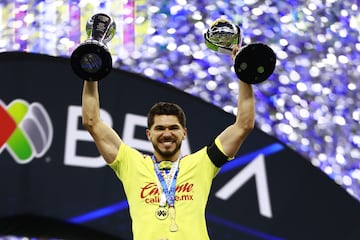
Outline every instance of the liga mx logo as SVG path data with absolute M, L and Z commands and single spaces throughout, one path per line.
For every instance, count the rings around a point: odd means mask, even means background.
M 11 154 L 15 161 L 22 164 L 30 162 L 34 158 L 41 158 L 47 151 L 51 144 L 53 136 L 53 126 L 46 110 L 41 104 L 36 102 L 30 104 L 22 99 L 16 99 L 7 106 L 0 100 L 0 155 L 5 148 Z

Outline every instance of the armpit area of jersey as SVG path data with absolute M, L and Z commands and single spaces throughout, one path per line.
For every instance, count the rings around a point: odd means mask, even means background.
M 209 157 L 216 167 L 220 168 L 222 166 L 226 163 L 228 162 L 228 157 L 224 154 L 222 152 L 217 146 L 214 140 L 207 148 L 207 153 Z

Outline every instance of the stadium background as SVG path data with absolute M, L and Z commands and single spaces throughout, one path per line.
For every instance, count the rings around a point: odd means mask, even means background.
M 203 43 L 202 33 L 210 22 L 219 17 L 224 16 L 240 25 L 243 30 L 245 44 L 258 41 L 266 42 L 277 52 L 278 64 L 275 72 L 269 81 L 256 87 L 255 91 L 257 99 L 257 127 L 261 130 L 297 152 L 314 166 L 319 169 L 356 199 L 359 199 L 359 135 L 358 128 L 360 116 L 358 103 L 359 59 L 359 9 L 356 1 L 294 1 L 290 2 L 268 1 L 199 1 L 195 2 L 177 1 L 128 1 L 124 3 L 117 1 L 1 1 L 1 32 L 0 47 L 2 52 L 21 51 L 67 58 L 75 47 L 85 39 L 84 26 L 87 19 L 96 12 L 106 12 L 115 18 L 118 28 L 117 35 L 109 44 L 114 60 L 114 68 L 140 74 L 159 82 L 166 83 L 222 109 L 226 112 L 233 113 L 235 109 L 237 81 L 232 71 L 227 71 L 232 62 L 228 57 L 209 51 Z M 10 103 L 1 97 L 5 104 Z M 7 85 L 9 80 L 2 83 Z M 41 74 L 41 68 L 37 70 Z

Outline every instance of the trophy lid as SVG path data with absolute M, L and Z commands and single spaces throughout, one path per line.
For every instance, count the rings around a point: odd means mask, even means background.
M 234 46 L 239 46 L 241 42 L 241 32 L 240 27 L 232 23 L 228 19 L 219 18 L 212 23 L 204 35 L 205 41 L 206 46 L 210 49 L 216 51 L 223 52 L 231 55 L 232 50 Z
M 86 29 L 87 37 L 93 39 L 103 42 L 105 44 L 111 40 L 114 36 L 116 31 L 116 25 L 113 19 L 113 18 L 106 14 L 102 13 L 98 13 L 89 18 L 86 25 Z

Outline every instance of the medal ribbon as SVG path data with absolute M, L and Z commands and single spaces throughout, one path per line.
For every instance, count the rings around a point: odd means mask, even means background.
M 169 176 L 166 180 L 161 172 L 158 164 L 155 160 L 154 155 L 152 158 L 154 165 L 155 173 L 161 185 L 161 187 L 166 198 L 166 200 L 169 205 L 170 206 L 174 206 L 176 187 L 176 183 L 178 172 L 179 160 L 173 163 L 173 164 L 168 175 Z

